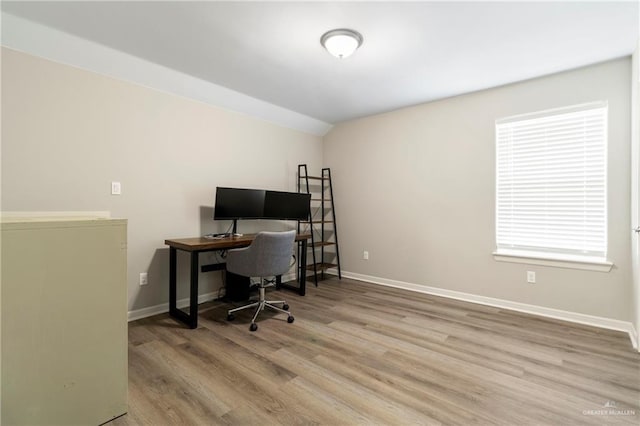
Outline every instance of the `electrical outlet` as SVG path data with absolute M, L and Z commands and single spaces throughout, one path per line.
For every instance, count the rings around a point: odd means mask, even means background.
M 121 183 L 119 182 L 111 182 L 111 194 L 114 195 L 121 195 Z
M 367 251 L 363 251 L 363 260 L 369 260 L 369 252 Z
M 147 285 L 148 283 L 148 275 L 145 271 L 144 273 L 140 273 L 139 278 L 139 285 L 142 286 Z
M 527 282 L 530 283 L 535 283 L 536 281 L 536 273 L 533 271 L 527 271 Z

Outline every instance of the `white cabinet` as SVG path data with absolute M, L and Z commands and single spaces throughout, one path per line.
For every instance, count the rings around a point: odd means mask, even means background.
M 37 425 L 56 424 L 78 424 L 99 425 L 127 412 L 127 342 L 126 219 L 4 219 L 1 225 L 1 344 L 2 364 L 1 377 L 2 425 L 25 424 Z

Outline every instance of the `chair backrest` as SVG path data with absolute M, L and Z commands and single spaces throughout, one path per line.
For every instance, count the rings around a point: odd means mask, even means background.
M 294 241 L 296 234 L 295 230 L 281 232 L 270 232 L 264 231 L 257 234 L 255 239 L 249 247 L 238 249 L 228 251 L 226 269 L 231 272 L 240 275 L 250 277 L 267 277 L 281 275 L 287 272 L 290 267 Z

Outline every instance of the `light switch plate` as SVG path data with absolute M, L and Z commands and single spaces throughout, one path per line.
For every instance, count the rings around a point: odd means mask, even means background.
M 114 195 L 121 195 L 121 183 L 119 182 L 111 182 L 111 194 Z

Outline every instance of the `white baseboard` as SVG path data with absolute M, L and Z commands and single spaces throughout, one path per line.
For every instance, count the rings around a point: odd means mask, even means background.
M 157 305 L 129 311 L 128 314 L 128 321 L 132 321 L 164 313 L 169 312 L 169 303 L 165 302 Z M 208 302 L 216 299 L 217 295 L 217 291 L 198 295 L 198 304 Z M 189 298 L 184 298 L 177 301 L 177 308 L 184 308 L 189 306 Z M 296 279 L 295 273 L 291 273 L 283 275 L 283 281 L 290 281 Z
M 638 339 L 638 333 L 633 323 L 618 320 L 544 307 L 466 293 L 383 278 L 349 272 L 344 271 L 342 275 L 343 277 L 375 284 L 444 297 L 474 303 L 517 311 L 596 327 L 624 332 L 628 334 L 634 349 L 640 351 Z M 159 314 L 169 312 L 169 302 L 128 312 L 128 322 Z M 215 299 L 216 291 L 199 295 L 198 303 L 204 303 Z M 189 306 L 189 298 L 177 300 L 177 307 L 182 308 Z M 288 274 L 282 277 L 284 281 L 295 280 L 295 274 Z M 326 272 L 337 276 L 337 270 L 327 270 Z
M 153 306 L 130 311 L 128 313 L 128 321 L 133 321 L 155 315 L 163 313 L 169 312 L 169 303 L 168 302 Z M 198 304 L 207 302 L 216 299 L 217 291 L 198 295 Z M 188 297 L 177 301 L 177 307 L 182 308 L 190 306 Z
M 342 272 L 343 277 L 385 286 L 392 287 L 464 301 L 474 303 L 517 311 L 570 322 L 593 326 L 601 328 L 619 331 L 628 333 L 634 348 L 638 351 L 638 335 L 634 325 L 630 322 L 566 311 L 534 305 L 483 296 L 467 293 L 410 283 L 349 272 Z
M 637 330 L 635 326 L 631 322 L 631 329 L 629 332 L 631 342 L 634 348 L 635 349 L 639 352 L 640 352 L 640 348 L 638 340 L 639 335 Z

